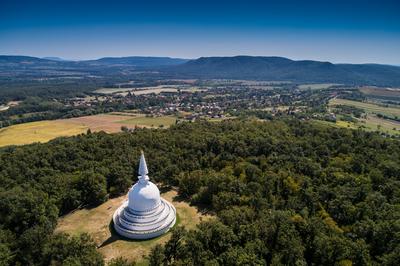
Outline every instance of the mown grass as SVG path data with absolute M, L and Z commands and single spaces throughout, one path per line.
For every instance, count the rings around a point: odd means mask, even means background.
M 99 252 L 101 252 L 107 262 L 114 258 L 122 257 L 130 261 L 135 261 L 140 265 L 148 265 L 146 258 L 150 251 L 155 245 L 164 243 L 169 240 L 171 234 L 169 233 L 150 240 L 139 241 L 131 240 L 121 237 L 113 230 L 112 217 L 113 213 L 122 203 L 126 199 L 126 195 L 118 198 L 111 199 L 95 208 L 78 210 L 60 218 L 55 232 L 65 232 L 70 234 L 77 235 L 85 232 L 92 236 L 98 247 Z M 177 213 L 177 218 L 175 226 L 181 225 L 188 229 L 194 229 L 200 221 L 209 219 L 213 216 L 201 214 L 196 208 L 191 206 L 186 202 L 178 199 L 176 191 L 171 190 L 161 195 L 175 206 Z

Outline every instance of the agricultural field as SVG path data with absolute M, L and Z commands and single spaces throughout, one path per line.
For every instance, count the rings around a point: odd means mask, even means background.
M 170 237 L 170 233 L 150 240 L 140 241 L 128 240 L 117 235 L 113 230 L 111 219 L 114 212 L 122 203 L 126 199 L 126 195 L 117 198 L 111 199 L 96 208 L 88 209 L 83 209 L 77 210 L 59 219 L 56 232 L 63 232 L 76 235 L 85 232 L 91 235 L 98 247 L 99 252 L 103 254 L 106 262 L 114 258 L 122 256 L 130 261 L 135 261 L 146 266 L 145 256 L 149 253 L 151 248 L 158 244 L 165 243 Z M 161 195 L 161 196 L 171 202 L 175 207 L 177 211 L 177 225 L 185 226 L 186 229 L 194 229 L 200 221 L 212 218 L 212 216 L 200 213 L 196 208 L 191 206 L 187 203 L 178 199 L 176 191 L 171 190 Z
M 400 88 L 387 88 L 367 87 L 363 87 L 359 89 L 362 93 L 368 97 L 373 97 L 385 99 L 390 99 L 399 100 L 400 102 Z
M 363 125 L 367 131 L 378 131 L 386 133 L 393 135 L 400 135 L 400 122 L 380 118 L 374 115 L 367 115 L 366 119 L 361 119 L 361 125 Z
M 19 145 L 28 144 L 36 142 L 46 142 L 50 140 L 58 137 L 62 137 L 71 136 L 83 133 L 87 131 L 88 127 L 84 125 L 76 125 L 64 120 L 56 120 L 54 121 L 45 121 L 33 122 L 22 124 L 15 125 L 8 127 L 0 129 L 0 146 L 15 145 Z
M 0 130 L 0 147 L 10 145 L 20 145 L 38 142 L 47 142 L 55 138 L 77 135 L 82 133 L 86 133 L 89 128 L 93 132 L 104 131 L 108 133 L 113 133 L 120 132 L 123 126 L 130 128 L 140 127 L 155 128 L 162 127 L 166 128 L 176 123 L 177 117 L 171 116 L 147 117 L 143 114 L 127 113 L 112 113 L 108 114 L 103 114 L 66 119 L 47 121 L 32 122 L 15 125 L 1 129 Z
M 381 114 L 389 116 L 396 117 L 394 116 L 400 117 L 400 107 L 396 107 L 392 106 L 388 107 L 370 103 L 361 102 L 343 99 L 333 98 L 335 99 L 330 100 L 329 105 L 329 106 L 344 105 L 353 106 L 359 108 L 364 109 L 366 113 L 373 114 Z
M 367 131 L 377 131 L 388 134 L 393 135 L 400 135 L 400 122 L 393 120 L 383 118 L 376 115 L 381 114 L 390 117 L 400 117 L 400 108 L 392 107 L 388 107 L 380 105 L 370 103 L 360 102 L 342 99 L 332 99 L 328 105 L 332 107 L 339 105 L 345 105 L 359 108 L 364 110 L 365 114 L 360 118 L 354 118 L 354 121 L 336 121 L 336 126 L 350 128 L 354 129 L 361 128 Z
M 151 127 L 168 127 L 171 125 L 175 124 L 177 119 L 175 116 L 164 116 L 156 117 L 136 116 L 138 117 L 130 118 L 119 122 L 122 124 L 132 126 L 137 126 L 142 127 L 140 126 Z
M 307 90 L 311 89 L 312 90 L 327 89 L 334 86 L 338 86 L 342 84 L 328 83 L 323 83 L 319 84 L 302 84 L 297 87 L 301 90 Z
M 135 87 L 127 88 L 102 88 L 95 91 L 96 93 L 105 94 L 112 94 L 117 93 L 122 95 L 125 96 L 130 92 L 134 94 L 135 95 L 155 94 L 159 94 L 163 92 L 175 93 L 179 90 L 189 92 L 194 92 L 204 90 L 205 89 L 201 89 L 201 90 L 197 87 L 193 87 L 184 85 L 158 85 L 160 86 L 151 87 L 133 88 Z

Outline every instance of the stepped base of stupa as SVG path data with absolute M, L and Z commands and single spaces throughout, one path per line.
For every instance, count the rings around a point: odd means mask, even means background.
M 134 211 L 128 207 L 128 199 L 114 212 L 113 219 L 114 227 L 117 233 L 125 237 L 132 239 L 147 239 L 154 238 L 163 234 L 173 227 L 176 221 L 176 209 L 171 203 L 161 198 L 160 203 L 157 207 L 150 211 L 142 212 Z

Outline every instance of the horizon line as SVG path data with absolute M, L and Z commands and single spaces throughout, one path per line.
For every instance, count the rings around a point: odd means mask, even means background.
M 283 58 L 288 59 L 294 61 L 312 61 L 335 64 L 345 64 L 366 65 L 373 64 L 380 65 L 384 65 L 400 67 L 400 63 L 396 64 L 385 63 L 371 62 L 356 63 L 348 62 L 339 62 L 322 60 L 312 59 L 294 59 L 289 57 L 276 55 L 254 55 L 246 54 L 228 55 L 224 56 L 222 55 L 202 56 L 194 58 L 188 58 L 171 56 L 153 55 L 137 55 L 115 56 L 106 56 L 93 58 L 79 59 L 68 59 L 63 57 L 57 56 L 39 56 L 20 54 L 0 54 L 0 56 L 22 56 L 35 58 L 53 61 L 81 62 L 88 61 L 93 61 L 105 58 L 125 58 L 129 57 L 166 58 L 174 59 L 191 60 L 197 60 L 201 58 L 222 58 L 245 57 L 272 57 Z M 53 60 L 48 58 L 57 58 L 61 60 Z

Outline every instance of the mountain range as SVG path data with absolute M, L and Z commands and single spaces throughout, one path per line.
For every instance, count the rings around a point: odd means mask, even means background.
M 305 60 L 292 60 L 284 57 L 246 56 L 222 57 L 203 57 L 191 60 L 178 58 L 133 56 L 129 57 L 106 57 L 95 60 L 69 61 L 50 58 L 41 58 L 25 56 L 0 56 L 0 76 L 5 76 L 17 73 L 21 76 L 25 73 L 47 75 L 57 75 L 57 71 L 61 72 L 66 70 L 77 73 L 110 72 L 116 75 L 124 70 L 144 70 L 156 71 L 168 77 L 197 78 L 248 79 L 278 81 L 307 82 L 314 82 L 319 83 L 324 82 L 357 85 L 396 86 L 400 86 L 400 66 L 373 64 L 335 64 L 328 62 Z
M 263 80 L 303 82 L 327 82 L 349 84 L 389 86 L 400 86 L 400 67 L 396 66 L 375 64 L 335 64 L 328 62 L 305 60 L 296 61 L 281 57 L 236 56 L 234 57 L 204 57 L 181 64 L 169 69 L 173 72 L 193 77 L 204 78 L 254 79 L 259 80 Z

